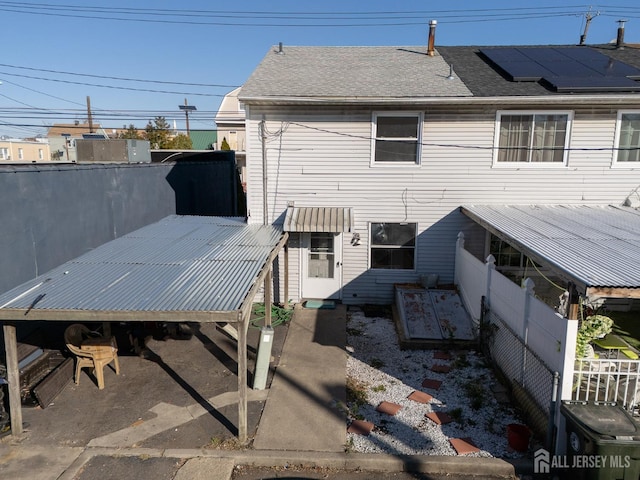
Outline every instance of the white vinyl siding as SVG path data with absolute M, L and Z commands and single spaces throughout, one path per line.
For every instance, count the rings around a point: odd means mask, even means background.
M 640 162 L 640 111 L 631 112 L 621 111 L 618 114 L 617 124 L 616 145 L 617 154 L 615 156 L 617 164 L 627 165 L 634 162 Z
M 566 161 L 566 150 L 569 144 L 569 138 L 571 118 L 571 112 L 520 112 L 504 111 L 497 113 L 496 164 L 500 165 L 517 164 L 555 164 L 564 165 Z
M 516 168 L 494 168 L 493 148 L 496 128 L 496 109 L 479 106 L 428 106 L 423 112 L 421 164 L 412 168 L 400 165 L 395 168 L 372 168 L 371 121 L 373 110 L 362 108 L 299 107 L 281 108 L 251 105 L 248 109 L 247 130 L 248 134 L 247 155 L 249 223 L 262 223 L 262 146 L 258 128 L 263 115 L 267 120 L 267 130 L 276 134 L 266 138 L 268 223 L 282 223 L 288 203 L 293 201 L 296 206 L 320 206 L 353 207 L 354 230 L 343 235 L 343 286 L 342 301 L 346 303 L 388 303 L 393 300 L 393 284 L 419 282 L 422 276 L 435 273 L 442 284 L 453 283 L 453 259 L 456 237 L 460 231 L 467 231 L 474 226 L 458 209 L 463 204 L 621 204 L 638 183 L 638 176 L 629 174 L 629 169 L 612 169 L 617 113 L 616 107 L 572 106 L 571 147 L 566 160 L 570 168 L 542 168 L 527 168 L 526 173 Z M 395 223 L 417 223 L 415 270 L 369 269 L 370 224 L 384 220 Z M 293 234 L 289 252 L 289 298 L 298 301 L 299 251 Z M 283 263 L 280 257 L 279 294 L 283 295 Z M 357 246 L 350 243 L 353 233 L 359 233 L 361 240 Z

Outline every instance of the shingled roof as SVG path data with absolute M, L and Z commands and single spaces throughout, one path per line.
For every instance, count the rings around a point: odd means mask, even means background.
M 481 49 L 492 47 L 469 46 L 441 46 L 436 50 L 448 64 L 452 65 L 456 75 L 460 77 L 464 83 L 471 91 L 474 97 L 528 96 L 560 95 L 558 93 L 538 82 L 513 82 L 506 78 L 481 55 Z M 591 48 L 616 60 L 621 61 L 635 67 L 640 68 L 640 49 L 631 46 L 619 49 L 612 45 L 599 45 L 595 46 L 583 46 L 574 48 Z M 520 48 L 533 48 L 537 46 L 516 46 Z M 599 93 L 599 95 L 607 95 L 607 93 Z
M 511 81 L 480 53 L 482 49 L 491 47 L 469 46 L 437 46 L 434 56 L 428 56 L 426 46 L 316 47 L 284 46 L 271 48 L 242 88 L 240 95 L 242 101 L 314 102 L 359 103 L 396 103 L 440 100 L 465 101 L 464 98 L 475 97 L 477 101 L 484 97 L 539 97 L 564 95 L 537 81 Z M 564 45 L 558 47 L 591 49 L 640 69 L 640 48 L 634 45 L 619 49 L 615 45 L 577 46 Z M 631 98 L 640 98 L 638 93 L 598 92 L 597 95 L 627 95 Z M 517 46 L 517 48 L 532 48 L 537 46 Z M 553 47 L 545 44 L 537 47 Z
M 460 97 L 471 96 L 469 89 L 457 78 L 449 79 L 449 66 L 439 55 L 429 56 L 425 47 L 305 47 L 284 46 L 281 53 L 277 46 L 270 50 L 242 88 L 240 96 L 242 100 L 278 98 L 307 99 L 315 98 L 343 100 L 357 100 L 444 97 Z

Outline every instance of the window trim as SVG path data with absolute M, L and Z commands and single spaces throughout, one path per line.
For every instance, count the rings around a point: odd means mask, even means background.
M 417 272 L 417 259 L 419 223 L 414 221 L 389 221 L 379 220 L 377 221 L 369 221 L 367 226 L 369 239 L 368 246 L 367 269 L 377 272 L 385 272 L 389 273 L 396 272 Z M 413 268 L 409 269 L 378 268 L 372 266 L 372 249 L 379 248 L 394 248 L 401 249 L 406 247 L 389 245 L 377 247 L 374 247 L 371 228 L 374 223 L 376 224 L 383 223 L 398 225 L 409 224 L 413 224 L 415 227 L 414 234 L 413 257 Z
M 421 146 L 424 124 L 424 112 L 420 111 L 376 111 L 372 113 L 371 126 L 371 153 L 370 166 L 384 168 L 401 166 L 401 168 L 421 166 L 422 144 Z M 375 158 L 376 149 L 378 117 L 414 117 L 417 121 L 416 156 L 415 162 L 393 161 L 376 161 Z M 399 140 L 408 140 L 409 137 L 393 137 Z
M 612 168 L 640 168 L 640 161 L 618 161 L 618 156 L 620 144 L 621 126 L 622 120 L 622 116 L 626 114 L 635 114 L 640 115 L 640 110 L 626 109 L 617 111 L 616 123 L 615 128 L 614 147 L 612 155 Z
M 494 128 L 494 144 L 492 166 L 499 168 L 542 168 L 566 168 L 568 165 L 568 160 L 571 141 L 571 135 L 574 113 L 572 110 L 497 110 Z M 563 150 L 563 162 L 512 162 L 498 161 L 500 149 L 500 130 L 502 117 L 511 115 L 527 115 L 533 117 L 537 115 L 566 115 L 567 119 L 566 135 Z

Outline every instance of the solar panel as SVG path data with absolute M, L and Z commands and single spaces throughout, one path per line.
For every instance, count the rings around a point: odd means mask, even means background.
M 611 92 L 640 91 L 640 84 L 625 77 L 554 77 L 546 78 L 545 76 L 545 81 L 549 83 L 558 93 L 579 92 L 600 92 L 604 91 Z
M 587 47 L 498 47 L 481 49 L 481 53 L 503 71 L 511 81 L 541 81 L 559 92 L 607 92 L 640 91 L 640 84 L 633 81 L 640 78 L 640 69 L 631 66 Z
M 481 52 L 484 55 L 503 71 L 507 75 L 511 81 L 539 81 L 544 75 L 544 69 L 539 65 L 532 62 L 530 58 L 525 55 L 516 48 L 493 48 L 491 49 L 482 49 Z

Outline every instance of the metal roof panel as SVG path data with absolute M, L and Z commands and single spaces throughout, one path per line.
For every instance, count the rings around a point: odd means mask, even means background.
M 186 217 L 174 215 L 105 244 L 36 278 L 0 295 L 0 308 L 65 310 L 96 311 L 230 312 L 239 310 L 247 293 L 254 284 L 271 253 L 281 240 L 283 232 L 274 226 L 249 225 L 240 219 L 212 217 Z
M 588 287 L 640 288 L 640 212 L 629 207 L 586 205 L 574 206 L 540 205 L 464 205 L 462 211 L 476 221 L 496 230 L 522 247 L 525 254 L 532 254 L 544 259 Z

